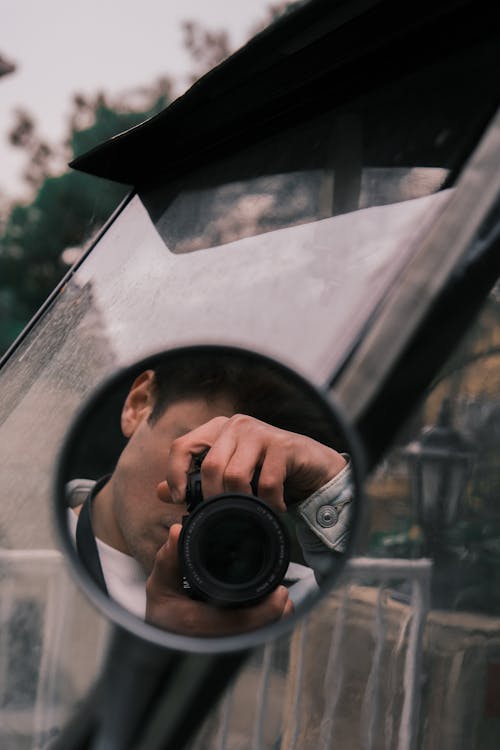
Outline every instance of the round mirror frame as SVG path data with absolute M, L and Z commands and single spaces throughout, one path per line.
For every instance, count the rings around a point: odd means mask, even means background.
M 132 364 L 122 368 L 106 378 L 94 389 L 77 412 L 65 436 L 56 463 L 53 486 L 54 510 L 56 533 L 65 556 L 69 562 L 72 575 L 93 605 L 113 624 L 145 641 L 170 650 L 193 653 L 215 654 L 243 651 L 284 635 L 292 629 L 335 585 L 356 542 L 362 501 L 362 484 L 364 461 L 361 443 L 354 429 L 331 398 L 294 369 L 264 354 L 233 346 L 201 344 L 175 348 L 152 354 Z M 82 427 L 99 407 L 106 396 L 127 379 L 132 380 L 134 376 L 145 370 L 153 368 L 159 361 L 164 362 L 190 353 L 233 355 L 255 362 L 263 362 L 285 377 L 292 380 L 303 392 L 308 394 L 324 411 L 333 428 L 340 429 L 348 444 L 355 497 L 352 521 L 352 530 L 345 555 L 335 570 L 322 585 L 318 592 L 309 596 L 304 606 L 298 607 L 291 615 L 256 630 L 230 636 L 212 637 L 197 637 L 181 635 L 161 629 L 140 619 L 102 592 L 89 575 L 80 560 L 70 536 L 66 516 L 65 487 L 68 480 L 66 475 L 67 465 L 74 451 Z

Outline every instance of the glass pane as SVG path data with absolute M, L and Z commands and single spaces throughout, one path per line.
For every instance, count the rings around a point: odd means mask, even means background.
M 394 204 L 432 194 L 451 184 L 476 136 L 487 123 L 496 105 L 495 87 L 491 85 L 491 71 L 498 66 L 496 43 L 486 42 L 479 48 L 470 48 L 367 93 L 352 93 L 346 102 L 325 87 L 321 114 L 302 119 L 291 127 L 252 144 L 173 183 L 141 191 L 142 198 L 169 250 L 175 253 L 186 253 L 210 247 L 220 247 L 236 240 L 367 208 Z
M 428 592 L 430 610 L 424 634 L 424 656 L 425 684 L 420 727 L 422 747 L 434 747 L 437 742 L 445 747 L 493 749 L 497 746 L 500 729 L 497 670 L 500 658 L 500 506 L 498 502 L 500 479 L 498 459 L 500 442 L 500 288 L 497 284 L 478 319 L 459 348 L 434 381 L 421 408 L 401 433 L 394 448 L 369 482 L 370 522 L 366 537 L 366 552 L 383 560 L 429 556 L 432 566 Z M 473 446 L 472 464 L 462 475 L 462 486 L 441 486 L 442 523 L 431 530 L 421 524 L 422 513 L 436 513 L 436 508 L 428 508 L 435 489 L 414 481 L 403 451 L 409 442 L 423 439 L 422 429 L 438 422 L 443 402 L 448 399 L 451 409 L 452 427 Z M 409 601 L 411 587 L 395 581 L 390 593 L 410 614 Z M 450 460 L 454 449 L 450 443 Z
M 95 612 L 80 595 L 68 577 L 64 557 L 55 550 L 0 550 L 0 746 L 6 750 L 43 749 L 58 732 L 94 679 L 105 649 L 108 631 L 107 624 L 96 618 Z
M 220 704 L 216 713 L 208 719 L 189 750 L 246 750 L 257 747 L 267 750 L 279 750 L 321 748 L 368 748 L 375 750 L 409 747 L 412 715 L 418 705 L 419 693 L 415 688 L 421 678 L 422 641 L 418 636 L 427 615 L 425 593 L 428 580 L 428 566 L 424 563 L 413 568 L 405 560 L 388 571 L 369 560 L 360 558 L 349 562 L 343 582 L 294 632 L 291 638 L 285 638 L 257 652 L 241 673 Z M 413 585 L 412 613 L 391 596 L 389 579 Z
M 254 236 L 285 227 L 307 223 L 346 212 L 332 209 L 335 174 L 331 170 L 315 170 L 260 177 L 203 189 L 181 189 L 156 225 L 171 252 L 182 253 L 224 245 L 241 238 Z M 448 173 L 445 168 L 400 168 L 363 168 L 360 178 L 359 201 L 351 210 L 389 204 L 423 196 L 437 191 L 442 185 Z M 259 143 L 259 155 L 265 146 Z M 143 197 L 148 205 L 148 195 Z
M 500 286 L 491 293 L 475 326 L 436 379 L 422 407 L 400 435 L 396 446 L 372 477 L 368 485 L 369 521 L 359 555 L 348 563 L 343 582 L 291 636 L 257 652 L 192 743 L 189 750 L 223 750 L 258 747 L 273 750 L 320 747 L 367 748 L 381 750 L 405 747 L 496 750 L 500 733 L 500 704 L 498 698 L 500 666 L 500 556 L 499 453 L 500 425 Z M 421 436 L 422 427 L 436 423 L 444 397 L 451 399 L 454 427 L 473 440 L 476 450 L 472 471 L 468 475 L 458 512 L 441 533 L 434 557 L 425 557 L 425 535 L 420 525 L 403 448 Z
M 26 732 L 51 733 L 70 711 L 92 680 L 102 649 L 104 622 L 92 611 L 84 615 L 85 635 L 77 654 L 70 644 L 80 624 L 71 620 L 57 648 L 45 647 L 47 622 L 55 606 L 68 618 L 78 597 L 72 586 L 59 604 L 44 603 L 30 592 L 40 573 L 38 557 L 44 550 L 54 553 L 51 501 L 54 467 L 63 437 L 74 414 L 91 388 L 109 372 L 156 349 L 207 340 L 255 348 L 290 364 L 319 383 L 326 378 L 334 362 L 339 362 L 409 253 L 414 237 L 431 223 L 433 217 L 446 203 L 450 191 L 391 206 L 372 207 L 358 212 L 356 221 L 348 214 L 240 240 L 214 251 L 178 255 L 168 252 L 138 196 L 132 200 L 64 288 L 50 308 L 4 366 L 0 375 L 3 396 L 0 412 L 0 448 L 3 463 L 0 511 L 1 546 L 8 552 L 27 554 L 20 570 L 12 564 L 6 570 L 6 584 L 15 580 L 21 602 L 12 604 L 4 590 L 0 595 L 10 613 L 5 616 L 8 660 L 4 667 L 5 711 L 23 697 L 23 711 L 32 718 L 38 709 L 43 713 L 39 730 L 28 724 Z M 27 686 L 28 677 L 42 686 L 52 673 L 58 691 L 64 664 L 72 660 L 71 688 L 65 692 L 63 701 Z M 26 661 L 8 634 L 13 631 L 24 639 L 35 659 Z M 18 731 L 13 728 L 6 734 L 6 742 Z M 47 702 L 58 704 L 50 714 Z M 42 593 L 51 576 L 37 589 Z

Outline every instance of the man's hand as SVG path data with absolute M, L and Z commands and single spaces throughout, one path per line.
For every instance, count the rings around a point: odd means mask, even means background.
M 286 588 L 281 586 L 256 605 L 248 607 L 229 609 L 221 608 L 192 599 L 184 593 L 182 586 L 182 577 L 179 565 L 177 546 L 182 526 L 174 523 L 170 528 L 168 540 L 158 551 L 152 572 L 146 583 L 146 621 L 155 626 L 168 631 L 189 636 L 208 637 L 227 636 L 254 630 L 276 621 L 292 613 L 293 607 Z
M 247 415 L 237 414 L 231 417 L 217 417 L 172 442 L 166 468 L 166 482 L 159 485 L 159 497 L 163 493 L 175 502 L 184 502 L 186 488 L 186 476 L 194 456 L 208 449 L 201 468 L 202 491 L 205 498 L 228 492 L 239 492 L 252 495 L 251 484 L 256 468 L 260 469 L 257 494 L 277 511 L 285 511 L 284 486 L 286 481 L 287 499 L 294 501 L 303 500 L 325 484 L 340 472 L 347 462 L 337 451 L 306 436 L 277 428 Z

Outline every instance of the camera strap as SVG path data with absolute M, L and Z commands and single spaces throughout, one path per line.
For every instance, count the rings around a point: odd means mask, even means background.
M 102 478 L 97 482 L 89 493 L 81 508 L 78 518 L 76 530 L 76 545 L 77 553 L 82 563 L 91 577 L 101 590 L 107 595 L 109 595 L 105 581 L 95 537 L 92 526 L 92 503 L 95 497 L 109 479 L 109 475 Z

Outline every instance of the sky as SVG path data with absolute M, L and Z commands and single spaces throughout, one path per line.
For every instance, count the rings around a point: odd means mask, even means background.
M 249 30 L 264 17 L 271 0 L 132 0 L 18 0 L 0 0 L 0 54 L 18 67 L 15 72 L 0 79 L 0 196 L 13 199 L 26 197 L 26 188 L 21 178 L 24 161 L 21 153 L 8 144 L 8 132 L 14 122 L 13 111 L 18 107 L 28 110 L 35 118 L 42 136 L 53 143 L 65 135 L 65 123 L 71 108 L 71 96 L 76 92 L 92 95 L 99 90 L 114 94 L 151 83 L 161 75 L 175 76 L 178 82 L 177 94 L 182 93 L 183 83 L 191 69 L 190 59 L 182 45 L 181 21 L 196 20 L 212 30 L 224 28 L 229 31 L 232 47 L 237 48 L 247 39 Z

